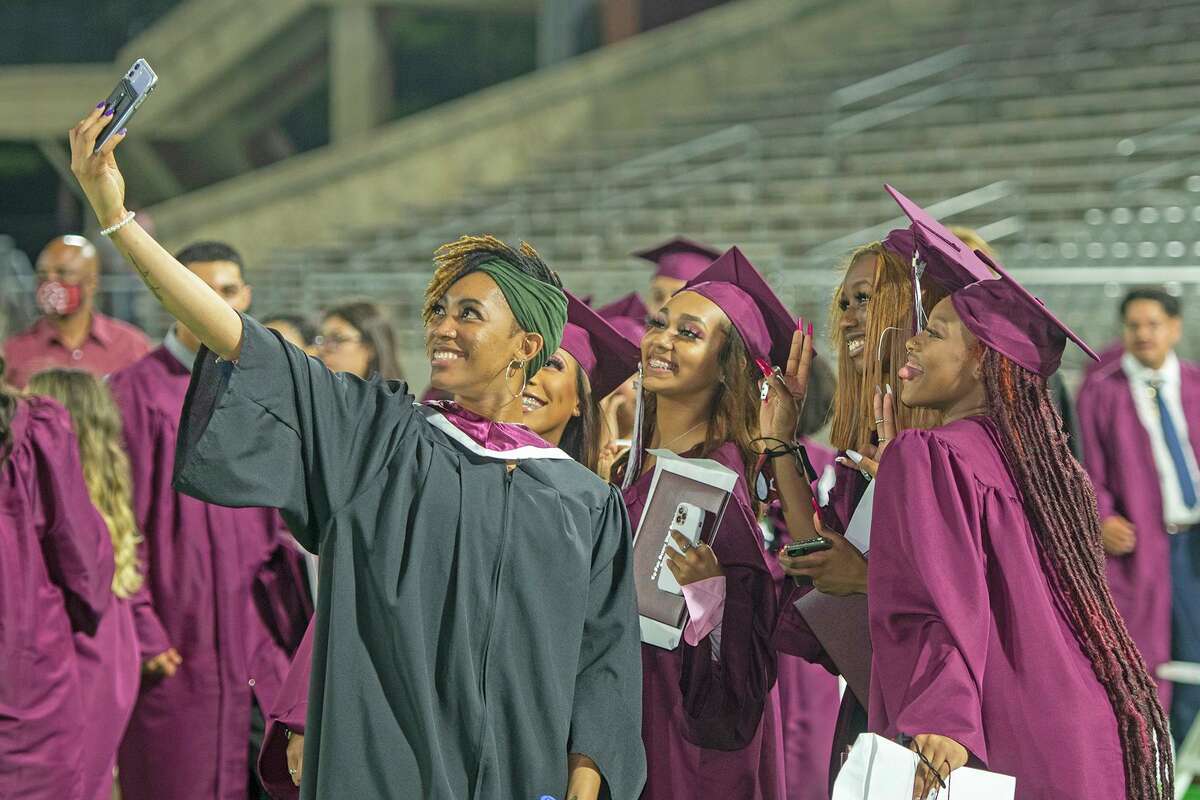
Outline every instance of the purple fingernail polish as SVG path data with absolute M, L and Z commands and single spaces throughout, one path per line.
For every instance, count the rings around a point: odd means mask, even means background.
M 103 116 L 107 117 L 112 116 L 115 112 L 115 107 L 111 107 L 105 112 Z
M 97 104 L 96 109 L 100 109 L 105 107 L 106 103 L 106 101 L 101 101 L 101 102 Z
M 119 130 L 117 135 L 121 136 L 125 136 L 127 132 L 127 128 L 123 128 Z

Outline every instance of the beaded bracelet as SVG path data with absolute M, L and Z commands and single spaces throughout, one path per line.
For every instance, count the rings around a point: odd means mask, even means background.
M 100 231 L 100 236 L 109 237 L 114 233 L 127 225 L 134 220 L 136 215 L 135 212 L 129 211 L 127 215 L 118 222 L 111 226 Z

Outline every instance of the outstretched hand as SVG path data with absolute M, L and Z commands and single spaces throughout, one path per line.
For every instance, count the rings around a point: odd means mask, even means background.
M 102 103 L 69 131 L 71 155 L 71 169 L 94 211 L 102 227 L 108 227 L 120 221 L 127 213 L 124 205 L 125 197 L 125 183 L 113 154 L 114 150 L 126 138 L 124 129 L 111 137 L 98 152 L 94 152 L 96 140 L 103 129 L 112 119 L 113 110 Z
M 813 346 L 813 326 L 810 322 L 806 329 L 801 319 L 798 329 L 794 332 L 786 368 L 765 379 L 769 385 L 768 396 L 760 412 L 760 427 L 764 435 L 784 441 L 791 441 L 794 437 L 807 392 L 812 361 L 815 354 Z

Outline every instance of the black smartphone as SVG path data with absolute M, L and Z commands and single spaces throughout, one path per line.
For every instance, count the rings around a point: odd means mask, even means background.
M 93 152 L 98 152 L 101 147 L 118 132 L 127 126 L 136 111 L 154 89 L 157 82 L 157 76 L 145 59 L 138 58 L 120 81 L 106 100 L 106 110 L 113 109 L 110 120 L 98 135 Z
M 789 544 L 785 547 L 785 551 L 788 556 L 793 558 L 800 557 L 827 550 L 832 549 L 832 542 L 824 537 L 818 536 L 805 540 Z

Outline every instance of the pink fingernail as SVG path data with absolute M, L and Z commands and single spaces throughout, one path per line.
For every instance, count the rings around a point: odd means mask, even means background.
M 813 335 L 814 331 L 814 327 L 813 323 L 809 322 L 807 330 L 807 334 L 810 338 Z
M 764 377 L 771 377 L 773 371 L 769 362 L 765 359 L 760 357 L 755 359 L 755 363 L 763 374 Z
M 797 330 L 804 330 L 804 321 L 803 317 L 799 317 L 797 323 Z

